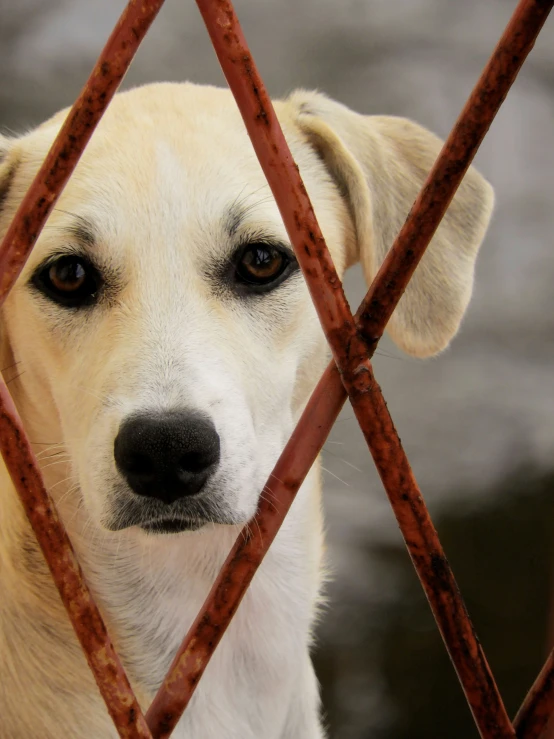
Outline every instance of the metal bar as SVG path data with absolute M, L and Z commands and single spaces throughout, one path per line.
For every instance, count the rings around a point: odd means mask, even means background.
M 414 566 L 424 589 L 450 657 L 453 663 L 482 739 L 495 739 L 515 737 L 515 733 L 463 600 L 403 448 L 379 386 L 370 369 L 362 388 L 356 376 L 342 377 L 355 413 L 388 496 Z
M 305 460 L 317 457 L 343 405 L 345 393 L 334 363 L 325 371 L 312 396 L 313 401 L 307 406 L 277 463 L 265 488 L 271 488 L 272 494 L 260 498 L 258 511 L 255 520 L 261 527 L 255 525 L 245 528 L 234 545 L 208 597 L 177 654 L 163 684 L 145 715 L 154 737 L 161 739 L 169 736 L 187 706 L 208 662 L 239 605 L 262 559 L 276 535 L 305 476 Z M 336 375 L 336 382 L 330 382 L 330 375 Z M 278 481 L 276 486 L 270 485 L 274 480 Z
M 55 583 L 107 707 L 121 738 L 129 739 L 151 739 L 151 733 L 106 629 L 101 615 L 86 584 L 80 567 L 63 525 L 47 492 L 35 457 L 12 399 L 4 382 L 0 379 L 0 450 L 53 577 Z
M 528 693 L 514 720 L 514 726 L 518 739 L 539 739 L 547 729 L 548 722 L 554 711 L 554 650 L 553 650 Z
M 47 156 L 19 207 L 0 246 L 0 306 L 17 279 L 52 209 L 68 181 L 96 127 L 108 106 L 129 67 L 140 44 L 165 0 L 130 0 L 117 23 L 80 94 L 71 109 Z
M 375 340 L 369 347 L 355 331 L 343 301 L 342 290 L 314 218 L 312 210 L 237 21 L 230 1 L 197 0 L 215 47 L 277 201 L 327 335 L 373 455 L 445 640 L 455 648 L 450 652 L 483 737 L 515 736 L 448 564 L 443 553 L 367 359 L 374 352 Z M 261 528 L 251 527 L 249 535 L 241 534 L 191 630 L 182 645 L 164 683 L 146 716 L 156 738 L 168 736 L 187 704 L 209 660 L 251 580 L 336 417 L 339 375 L 329 366 L 299 423 L 303 428 L 310 413 L 316 413 L 322 397 L 329 392 L 334 399 L 332 418 L 318 418 L 319 443 L 307 457 L 297 446 L 288 445 L 267 484 L 278 509 L 272 516 L 262 502 L 255 521 Z M 445 207 L 434 209 L 418 251 L 410 256 L 413 271 L 452 197 L 479 144 L 532 45 L 552 4 L 523 1 L 518 7 L 473 94 L 474 99 L 495 84 L 493 99 L 481 108 L 476 118 L 469 104 L 458 121 L 454 137 L 466 134 L 465 146 L 452 146 L 452 137 L 439 156 L 439 167 L 455 159 L 458 176 L 443 177 L 440 195 Z M 366 301 L 361 312 L 362 326 L 381 321 L 380 332 L 372 331 L 369 338 L 379 337 L 404 287 L 399 288 L 377 318 L 367 312 Z M 516 38 L 522 40 L 511 65 L 502 53 Z M 434 202 L 423 197 L 408 218 L 408 223 Z M 371 426 L 376 421 L 387 435 L 387 443 L 383 445 Z M 399 465 L 404 477 L 387 467 L 394 459 Z M 284 187 L 282 177 L 289 177 L 297 185 L 291 197 L 291 180 Z M 379 274 L 379 285 L 391 278 L 384 269 Z M 276 482 L 275 478 L 281 478 L 288 469 L 286 484 Z M 328 310 L 333 293 L 339 298 Z M 350 349 L 346 352 L 343 342 L 348 336 Z M 271 536 L 266 522 L 271 515 Z M 534 14 L 542 20 L 533 25 Z M 277 157 L 285 147 L 284 159 Z M 387 268 L 398 269 L 394 261 Z
M 16 409 L 4 383 L 0 383 L 0 447 L 4 460 L 52 574 L 56 585 L 104 700 L 120 736 L 131 739 L 151 739 L 151 733 L 110 639 L 100 613 L 85 582 L 68 537 L 48 494 Z M 79 97 L 73 106 L 52 147 L 21 204 L 0 246 L 0 304 L 4 299 L 20 273 L 50 212 L 66 184 L 95 128 L 116 91 L 141 42 L 164 0 L 131 0 L 122 14 Z
M 480 79 L 470 95 L 422 189 L 419 194 L 405 223 L 383 263 L 358 312 L 361 330 L 369 340 L 376 341 L 380 338 L 424 251 L 433 236 L 480 145 L 545 22 L 554 4 L 554 0 L 520 0 L 507 26 L 484 69 Z

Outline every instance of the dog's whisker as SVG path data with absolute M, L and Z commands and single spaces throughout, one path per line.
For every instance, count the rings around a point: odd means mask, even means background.
M 105 398 L 95 393 L 82 383 L 68 383 L 68 386 L 80 390 L 84 391 L 97 400 L 103 403 Z
M 344 464 L 352 468 L 361 473 L 363 473 L 363 470 L 358 467 L 344 458 L 334 453 L 330 450 L 326 449 L 324 454 L 328 454 L 332 456 Z
M 44 470 L 51 467 L 62 464 L 66 464 L 68 463 L 68 459 L 60 459 L 62 460 L 57 460 L 53 462 L 51 462 L 45 465 L 41 465 L 41 470 Z
M 36 455 L 37 459 L 64 453 L 69 456 L 69 453 L 66 449 L 64 444 L 54 444 L 37 452 Z
M 414 357 L 397 355 L 387 353 L 379 349 L 375 351 L 376 356 L 377 355 L 388 359 L 392 359 L 400 361 L 410 363 L 408 362 L 414 363 L 417 361 Z
M 282 479 L 278 477 L 272 472 L 269 476 L 274 479 L 278 482 L 282 484 L 284 484 L 283 480 Z
M 262 501 L 266 502 L 274 511 L 278 510 L 273 500 L 264 493 L 262 492 L 259 497 Z
M 10 384 L 19 378 L 24 374 L 25 374 L 26 370 L 23 370 L 17 374 L 13 377 L 6 381 L 5 382 L 6 386 Z
M 60 511 L 63 504 L 65 504 L 66 500 L 72 496 L 79 491 L 80 487 L 78 483 L 77 484 L 71 485 L 59 498 L 55 500 L 55 504 L 58 511 Z M 76 504 L 77 510 L 80 506 L 80 501 L 77 501 Z
M 50 487 L 50 491 L 54 490 L 58 486 L 67 482 L 70 480 L 75 480 L 75 476 L 72 474 L 56 482 Z
M 359 472 L 363 474 L 363 470 L 348 460 L 345 459 L 337 455 L 333 455 L 335 456 L 344 464 Z
M 56 452 L 52 451 L 52 453 L 47 453 L 51 450 L 44 450 L 44 452 L 36 455 L 37 461 L 42 461 L 45 459 L 50 459 L 57 456 L 64 455 L 68 458 L 70 457 L 69 453 L 65 450 L 61 450 Z
M 55 212 L 63 213 L 63 214 L 72 216 L 75 220 L 79 221 L 83 218 L 77 214 L 76 213 L 65 210 L 58 207 L 56 207 L 52 209 Z
M 40 445 L 47 445 L 50 447 L 57 447 L 65 445 L 65 441 L 61 440 L 53 442 L 35 442 L 31 441 L 30 443 Z
M 266 484 L 262 489 L 262 493 L 274 498 L 275 499 L 277 498 L 277 494 Z
M 335 478 L 343 484 L 348 487 L 350 487 L 350 486 L 347 482 L 342 479 L 337 475 L 327 468 L 322 465 L 321 468 L 322 470 L 330 475 Z
M 260 498 L 263 495 L 270 499 L 277 500 L 277 493 L 274 492 L 268 485 L 264 485 L 260 494 Z M 272 477 L 276 477 L 273 474 Z
M 71 495 L 79 490 L 79 483 L 75 483 L 66 490 L 56 501 L 56 505 L 59 506 Z M 63 481 L 66 482 L 72 478 L 67 478 Z
M 2 369 L 0 371 L 3 373 L 12 368 L 19 365 L 19 363 L 20 365 L 22 360 L 18 360 Z
M 69 459 L 70 455 L 63 447 L 63 445 L 56 445 L 55 447 L 48 448 L 43 450 L 36 455 L 37 460 L 40 462 L 45 459 L 49 459 L 61 455 L 66 455 Z M 61 446 L 62 449 L 58 448 Z M 58 449 L 58 451 L 54 450 Z

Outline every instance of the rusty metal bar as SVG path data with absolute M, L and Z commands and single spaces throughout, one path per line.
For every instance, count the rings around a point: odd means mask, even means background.
M 151 739 L 151 734 L 118 656 L 110 639 L 98 608 L 86 584 L 80 567 L 63 525 L 45 488 L 37 461 L 25 433 L 19 416 L 4 382 L 0 380 L 0 450 L 49 567 L 56 585 L 107 707 L 121 738 L 129 739 Z
M 426 248 L 437 228 L 506 95 L 537 38 L 554 4 L 554 0 L 520 0 L 508 24 L 445 143 L 441 152 L 412 208 L 411 212 L 383 263 L 364 300 L 357 315 L 364 335 L 370 340 L 378 341 Z
M 372 355 L 376 342 L 369 346 L 356 332 L 338 280 L 309 203 L 268 98 L 243 37 L 230 1 L 197 0 L 221 63 L 279 207 L 349 394 L 429 599 L 483 737 L 511 737 L 515 736 L 462 600 L 413 476 L 367 358 Z M 332 419 L 318 418 L 319 443 L 312 446 L 312 454 L 304 458 L 298 446 L 288 444 L 267 484 L 277 509 L 270 514 L 262 501 L 256 520 L 258 525 L 238 539 L 203 608 L 177 654 L 168 676 L 146 716 L 156 738 L 168 736 L 192 695 L 206 665 L 282 521 L 295 494 L 320 449 L 335 418 L 341 399 L 338 386 L 339 375 L 330 365 L 296 428 L 308 428 L 307 420 L 327 393 L 333 394 Z M 392 301 L 384 301 L 379 318 L 368 312 L 366 302 L 361 313 L 362 324 L 370 327 L 370 338 L 379 337 L 419 258 L 433 234 L 477 148 L 532 45 L 553 3 L 522 1 L 472 95 L 490 98 L 474 117 L 472 105 L 466 106 L 433 171 L 447 162 L 455 169 L 442 179 L 440 190 L 430 198 L 421 197 L 408 218 L 408 224 L 440 198 L 441 204 L 430 214 L 418 253 L 408 254 L 410 265 L 396 279 L 404 284 L 395 289 Z M 398 270 L 397 262 L 389 260 L 388 267 L 380 271 L 378 286 L 391 279 L 386 270 Z M 509 61 L 505 53 L 511 42 L 518 48 Z M 466 137 L 461 146 L 453 145 L 463 133 Z M 401 252 L 396 240 L 396 261 Z M 381 320 L 380 333 L 373 326 Z M 297 184 L 291 197 L 291 182 Z M 282 176 L 290 178 L 285 187 Z
M 0 306 L 18 277 L 53 207 L 67 183 L 96 127 L 108 106 L 129 67 L 140 44 L 165 0 L 130 0 L 111 34 L 78 98 L 71 109 L 47 156 L 19 207 L 0 246 Z
M 68 537 L 45 487 L 35 458 L 12 400 L 4 383 L 0 381 L 0 447 L 4 460 L 52 574 L 56 585 L 104 700 L 120 736 L 130 739 L 151 739 L 150 731 L 108 634 L 100 613 L 85 582 Z M 164 0 L 131 0 L 122 14 L 79 97 L 73 106 L 51 149 L 19 207 L 0 247 L 0 305 L 17 279 L 49 215 L 130 64 L 139 45 L 162 5 Z
M 548 723 L 554 712 L 554 651 L 552 651 L 538 676 L 527 695 L 514 720 L 514 726 L 518 739 L 538 739 L 542 737 L 547 728 Z
M 274 469 L 266 488 L 275 480 L 277 485 L 271 485 L 272 496 L 261 496 L 255 521 L 260 525 L 245 528 L 234 545 L 208 597 L 178 652 L 163 684 L 147 712 L 146 717 L 154 738 L 164 739 L 170 735 L 188 704 L 207 664 L 237 609 L 257 569 L 279 529 L 306 474 L 305 459 L 316 459 L 329 433 L 329 427 L 336 420 L 344 402 L 344 392 L 336 367 L 333 363 L 326 370 L 312 395 L 313 401 L 307 406 Z M 334 374 L 338 382 L 330 381 Z

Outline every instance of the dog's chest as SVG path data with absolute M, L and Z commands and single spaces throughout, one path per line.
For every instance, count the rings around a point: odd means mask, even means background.
M 267 727 L 274 727 L 276 738 L 286 717 L 286 710 L 306 656 L 312 613 L 314 583 L 310 582 L 305 567 L 289 553 L 273 551 L 256 576 L 237 613 L 216 651 L 175 736 L 184 737 L 200 736 L 204 739 L 231 737 L 272 739 Z M 199 572 L 176 572 L 173 579 L 167 571 L 162 576 L 144 571 L 140 585 L 130 581 L 120 587 L 112 613 L 118 614 L 114 626 L 119 648 L 133 681 L 152 697 L 160 685 L 185 634 L 195 618 L 211 585 L 211 579 Z

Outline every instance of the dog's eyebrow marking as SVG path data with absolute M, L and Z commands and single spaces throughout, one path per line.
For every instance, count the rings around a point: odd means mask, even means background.
M 81 246 L 85 248 L 89 248 L 95 246 L 98 241 L 98 230 L 90 220 L 83 216 L 58 208 L 53 209 L 58 212 L 63 213 L 71 217 L 71 220 L 68 225 L 64 225 L 59 227 L 55 227 L 55 230 L 59 230 L 68 235 Z M 46 228 L 49 227 L 47 223 Z
M 79 242 L 82 246 L 90 248 L 94 246 L 97 242 L 97 231 L 92 222 L 84 217 L 72 214 L 74 220 L 65 230 L 70 234 L 72 238 Z
M 247 202 L 252 196 L 256 195 L 261 191 L 269 189 L 268 185 L 266 183 L 252 193 L 243 195 L 245 188 L 243 188 L 230 206 L 224 218 L 225 227 L 230 236 L 235 236 L 239 228 L 246 220 L 253 210 L 267 202 L 273 200 L 273 196 L 270 192 L 256 199 L 249 203 Z
M 14 162 L 9 168 L 7 173 L 4 177 L 4 181 L 0 183 L 0 208 L 2 208 L 6 201 L 8 196 L 9 190 L 13 182 L 18 164 L 18 162 Z
M 225 219 L 225 228 L 230 236 L 234 236 L 244 218 L 243 212 L 236 205 L 231 207 Z

